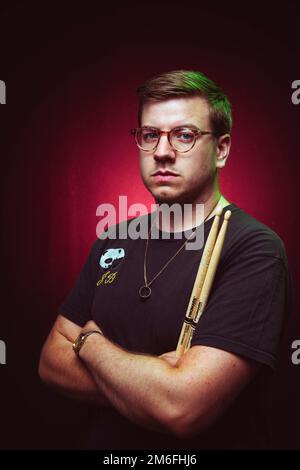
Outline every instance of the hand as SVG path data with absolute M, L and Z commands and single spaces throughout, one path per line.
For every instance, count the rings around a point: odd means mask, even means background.
M 82 330 L 82 333 L 84 333 L 88 331 L 94 330 L 98 330 L 99 331 L 103 334 L 102 330 L 99 327 L 93 320 L 89 320 L 84 326 Z
M 158 357 L 164 360 L 170 364 L 171 366 L 175 367 L 180 358 L 176 357 L 176 351 L 170 351 L 172 352 L 168 352 L 161 355 Z

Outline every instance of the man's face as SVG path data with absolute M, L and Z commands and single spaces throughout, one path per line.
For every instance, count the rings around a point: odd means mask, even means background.
M 199 136 L 193 148 L 185 153 L 176 152 L 169 144 L 167 135 L 162 135 L 157 148 L 151 152 L 140 151 L 140 168 L 142 180 L 155 199 L 157 203 L 186 203 L 205 202 L 213 192 L 216 175 L 216 169 L 219 165 L 218 157 L 220 151 L 212 134 Z M 167 132 L 178 126 L 188 127 L 193 125 L 204 131 L 212 131 L 209 114 L 209 106 L 205 99 L 197 96 L 174 98 L 160 102 L 149 102 L 145 104 L 143 109 L 141 127 L 146 126 L 154 127 Z M 155 175 L 158 171 L 164 172 L 169 171 L 176 175 L 165 175 L 161 174 Z

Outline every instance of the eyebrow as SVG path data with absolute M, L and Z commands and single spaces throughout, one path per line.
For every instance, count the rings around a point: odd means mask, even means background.
M 183 123 L 185 124 L 181 124 L 174 127 L 171 129 L 183 128 L 187 128 L 185 127 L 191 128 L 198 129 L 200 128 L 196 125 L 192 123 Z M 145 125 L 141 127 L 144 128 L 148 128 L 160 130 L 158 127 L 149 125 Z

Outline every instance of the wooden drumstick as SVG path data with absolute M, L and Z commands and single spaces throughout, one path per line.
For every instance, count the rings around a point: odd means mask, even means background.
M 205 277 L 213 250 L 217 235 L 220 217 L 222 213 L 222 208 L 220 205 L 217 209 L 216 214 L 205 245 L 195 280 L 190 298 L 181 332 L 177 346 L 176 352 L 176 356 L 179 357 L 185 352 L 187 340 L 189 339 L 190 324 L 196 315 L 197 311 L 197 300 L 200 296 Z
M 197 301 L 197 305 L 195 309 L 196 313 L 193 319 L 193 322 L 189 324 L 189 328 L 187 333 L 188 337 L 187 341 L 185 341 L 185 353 L 190 347 L 192 337 L 198 322 L 206 306 L 213 283 L 216 272 L 220 258 L 224 242 L 229 220 L 231 215 L 231 211 L 227 210 L 225 214 L 224 218 L 218 237 L 216 241 L 206 274 L 204 282 L 201 291 L 200 295 Z

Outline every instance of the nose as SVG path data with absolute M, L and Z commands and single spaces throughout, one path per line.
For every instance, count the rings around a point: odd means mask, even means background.
M 175 159 L 175 152 L 173 148 L 171 146 L 169 142 L 168 137 L 167 135 L 163 134 L 160 138 L 158 145 L 153 155 L 155 160 L 174 159 Z

